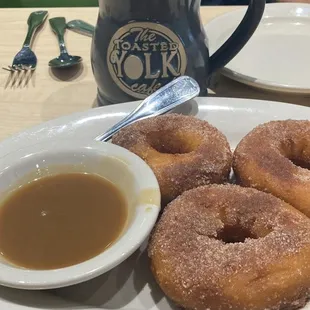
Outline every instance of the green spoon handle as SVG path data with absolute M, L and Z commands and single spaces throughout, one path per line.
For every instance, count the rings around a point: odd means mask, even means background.
M 48 13 L 47 11 L 35 11 L 30 14 L 27 22 L 28 26 L 28 31 L 25 40 L 23 44 L 24 47 L 29 47 L 31 42 L 32 37 L 35 31 L 39 26 L 43 24 L 47 17 Z
M 66 28 L 66 19 L 63 17 L 55 17 L 48 20 L 53 31 L 56 35 L 58 39 L 60 50 L 61 54 L 67 54 L 67 50 L 65 45 L 64 36 Z
M 96 28 L 92 25 L 84 21 L 80 20 L 73 20 L 67 23 L 67 28 L 71 30 L 79 33 L 84 34 L 88 36 L 93 36 L 95 29 Z

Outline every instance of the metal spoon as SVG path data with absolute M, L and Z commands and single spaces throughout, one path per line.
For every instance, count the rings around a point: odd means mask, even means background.
M 60 50 L 60 55 L 57 57 L 49 61 L 49 66 L 53 67 L 54 68 L 64 68 L 71 67 L 78 64 L 82 61 L 82 57 L 69 55 L 65 45 L 64 39 L 64 35 L 66 27 L 66 21 L 64 17 L 57 17 L 49 20 L 51 26 L 58 38 Z
M 78 20 L 72 20 L 67 23 L 67 28 L 75 32 L 89 36 L 93 36 L 95 29 L 96 28 L 92 25 L 82 20 Z
M 174 108 L 195 97 L 199 94 L 200 90 L 198 83 L 193 79 L 187 76 L 183 76 L 174 80 L 161 88 L 148 97 L 132 112 L 126 117 L 122 120 L 113 126 L 107 131 L 103 134 L 95 138 L 96 141 L 106 141 L 110 139 L 114 134 L 124 127 L 129 125 L 139 120 L 151 117 L 160 115 L 166 113 Z

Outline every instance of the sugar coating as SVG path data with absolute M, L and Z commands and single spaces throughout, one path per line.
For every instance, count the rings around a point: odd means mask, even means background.
M 236 185 L 212 185 L 201 187 L 185 192 L 167 206 L 153 232 L 149 246 L 149 255 L 154 276 L 167 296 L 186 309 L 204 310 L 245 309 L 249 310 L 278 309 L 297 309 L 304 306 L 309 296 L 310 280 L 310 220 L 298 211 L 274 196 L 249 188 L 243 188 Z M 249 231 L 251 238 L 246 238 L 244 242 L 226 243 L 219 237 L 225 227 L 239 226 Z
M 161 116 L 155 117 L 139 121 L 123 129 L 113 137 L 112 142 L 130 150 L 146 161 L 150 166 L 158 179 L 162 196 L 164 202 L 169 202 L 186 190 L 203 185 L 214 183 L 224 183 L 228 181 L 228 177 L 231 169 L 232 159 L 232 154 L 226 137 L 217 129 L 205 121 L 189 116 L 174 114 L 168 114 Z
M 269 192 L 289 203 L 310 217 L 310 171 L 299 166 L 303 163 L 310 167 L 310 122 L 306 120 L 285 120 L 283 121 L 273 121 L 260 125 L 255 128 L 241 140 L 234 153 L 233 167 L 237 178 L 242 186 L 250 186 L 265 191 Z

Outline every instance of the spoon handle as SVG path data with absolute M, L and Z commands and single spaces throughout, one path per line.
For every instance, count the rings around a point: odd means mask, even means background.
M 158 90 L 144 100 L 135 110 L 122 120 L 109 129 L 107 132 L 95 138 L 96 141 L 106 141 L 110 139 L 114 134 L 124 127 L 138 120 L 144 119 L 153 116 L 155 116 L 166 113 L 181 104 L 195 97 L 199 94 L 200 90 L 198 83 L 193 79 L 187 76 L 183 76 L 174 80 Z
M 82 20 L 72 20 L 67 23 L 67 28 L 78 33 L 87 35 L 88 36 L 93 36 L 95 29 L 96 28 L 92 25 Z
M 48 20 L 53 31 L 56 35 L 58 39 L 60 50 L 61 54 L 66 53 L 67 55 L 67 50 L 65 45 L 64 36 L 66 28 L 66 19 L 63 17 L 55 17 Z

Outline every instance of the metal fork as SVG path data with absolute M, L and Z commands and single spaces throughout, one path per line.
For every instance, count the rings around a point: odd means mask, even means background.
M 20 71 L 24 70 L 28 71 L 29 70 L 35 70 L 37 63 L 37 58 L 35 54 L 31 49 L 30 46 L 33 35 L 38 27 L 43 24 L 47 17 L 48 13 L 47 11 L 37 11 L 31 13 L 27 21 L 28 25 L 28 31 L 22 48 L 16 55 L 13 60 L 12 66 L 4 67 L 2 69 L 12 72 Z

